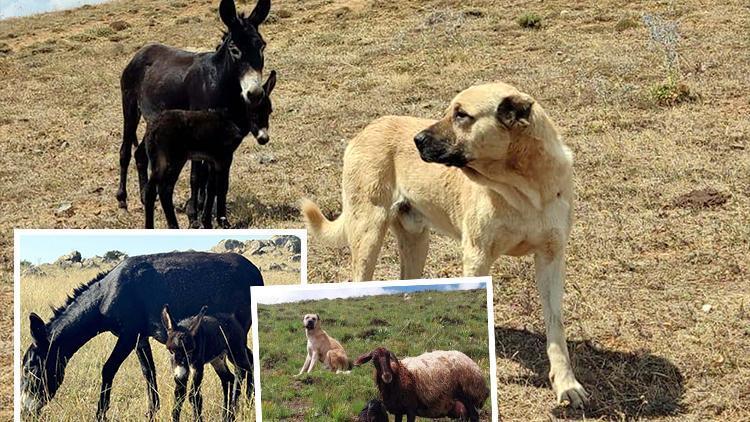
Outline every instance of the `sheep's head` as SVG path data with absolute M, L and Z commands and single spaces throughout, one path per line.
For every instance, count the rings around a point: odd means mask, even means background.
M 392 383 L 394 372 L 398 373 L 400 364 L 395 354 L 383 347 L 378 347 L 371 352 L 358 357 L 353 364 L 355 366 L 359 366 L 372 360 L 373 363 L 376 369 L 376 377 L 386 384 Z

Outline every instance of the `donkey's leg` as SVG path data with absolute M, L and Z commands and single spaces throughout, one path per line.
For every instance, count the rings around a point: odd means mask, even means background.
M 156 371 L 150 344 L 147 336 L 140 336 L 137 347 L 137 354 L 142 371 L 147 383 L 147 393 L 149 401 L 149 406 L 148 413 L 146 414 L 149 420 L 153 421 L 160 406 L 156 377 Z
M 232 156 L 230 155 L 227 159 L 222 160 L 221 164 L 217 164 L 214 168 L 217 179 L 217 223 L 219 227 L 225 229 L 231 227 L 226 216 L 227 211 L 226 208 L 226 201 L 229 185 L 230 169 L 232 161 Z
M 114 377 L 122 363 L 134 349 L 137 341 L 137 335 L 126 335 L 124 334 L 119 337 L 113 350 L 103 367 L 102 372 L 102 382 L 100 392 L 100 396 L 96 416 L 97 420 L 101 421 L 106 420 L 106 414 L 109 407 L 112 384 Z
M 207 180 L 207 187 L 201 220 L 203 229 L 212 229 L 212 216 L 214 201 L 216 197 L 217 177 L 216 169 L 211 168 Z
M 136 92 L 129 90 L 122 90 L 123 126 L 123 134 L 122 143 L 120 149 L 120 157 L 119 161 L 120 167 L 120 180 L 118 190 L 116 196 L 120 208 L 127 209 L 127 172 L 131 157 L 131 146 L 138 144 L 137 135 L 137 129 L 141 115 L 138 106 Z
M 158 193 L 164 214 L 168 224 L 168 228 L 173 229 L 178 229 L 179 227 L 173 204 L 173 197 L 174 187 L 177 182 L 183 163 L 172 163 L 168 167 L 160 184 Z
M 194 160 L 191 163 L 190 186 L 190 196 L 187 203 L 186 212 L 189 222 L 191 228 L 199 228 L 198 211 L 203 208 L 200 199 L 200 194 L 205 182 L 202 176 L 202 162 Z
M 192 367 L 193 371 L 193 377 L 190 394 L 190 399 L 193 409 L 194 421 L 203 421 L 202 414 L 202 403 L 201 386 L 203 375 L 204 370 L 203 365 L 197 365 L 199 366 Z
M 161 183 L 162 173 L 163 173 L 162 169 L 158 168 L 152 166 L 151 174 L 144 188 L 142 195 L 142 201 L 144 205 L 145 219 L 145 229 L 154 229 L 154 209 L 157 191 L 157 186 Z
M 188 375 L 187 370 L 182 377 L 174 376 L 175 383 L 174 398 L 174 406 L 172 412 L 172 422 L 179 422 L 181 410 L 186 397 L 187 389 Z
M 252 400 L 252 396 L 254 392 L 254 360 L 252 352 L 249 348 L 246 347 L 246 351 L 250 366 L 248 379 L 246 387 L 246 395 L 248 400 Z
M 230 412 L 231 406 L 231 395 L 235 377 L 226 365 L 225 357 L 223 356 L 210 362 L 221 381 L 224 400 L 223 405 L 222 412 L 224 420 L 230 419 L 233 417 Z
M 146 146 L 145 142 L 141 142 L 136 149 L 134 154 L 136 165 L 138 172 L 139 187 L 140 193 L 140 197 L 143 198 L 143 191 L 146 183 L 148 179 L 148 169 L 149 161 L 148 156 L 146 150 Z

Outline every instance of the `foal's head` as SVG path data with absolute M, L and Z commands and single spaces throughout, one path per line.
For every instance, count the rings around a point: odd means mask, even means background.
M 263 97 L 262 80 L 262 74 L 264 63 L 263 52 L 266 44 L 258 29 L 259 25 L 264 22 L 270 11 L 270 0 L 259 0 L 249 16 L 237 15 L 234 0 L 222 0 L 219 9 L 220 16 L 227 29 L 221 49 L 225 49 L 232 64 L 231 68 L 238 79 L 243 99 L 250 104 L 256 103 Z
M 270 138 L 269 133 L 269 124 L 270 116 L 273 112 L 272 103 L 270 95 L 274 88 L 276 83 L 276 71 L 272 70 L 267 80 L 263 85 L 263 90 L 264 94 L 262 99 L 256 105 L 248 106 L 248 113 L 250 125 L 250 131 L 256 139 L 259 145 L 263 145 L 269 142 Z
M 167 335 L 166 347 L 170 354 L 172 367 L 176 378 L 184 378 L 187 374 L 187 369 L 192 361 L 194 361 L 194 353 L 197 345 L 196 338 L 197 334 L 206 312 L 208 306 L 203 306 L 199 314 L 191 318 L 188 324 L 176 324 L 170 314 L 168 305 L 165 305 L 162 311 L 162 322 L 166 329 Z
M 59 347 L 52 347 L 52 343 L 45 323 L 36 313 L 30 313 L 30 327 L 32 343 L 23 356 L 21 380 L 21 404 L 23 413 L 37 415 L 46 404 L 52 399 L 63 380 L 66 360 L 58 355 L 60 351 Z

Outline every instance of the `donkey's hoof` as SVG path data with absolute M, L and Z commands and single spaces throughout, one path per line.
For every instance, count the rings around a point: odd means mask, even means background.
M 119 200 L 118 203 L 118 208 L 122 210 L 127 211 L 128 207 L 127 205 L 127 201 L 123 200 Z
M 194 220 L 189 222 L 189 227 L 192 229 L 198 229 L 202 228 L 202 224 L 197 220 Z
M 228 229 L 232 226 L 231 225 L 226 217 L 222 217 L 217 220 L 217 224 L 220 228 L 224 229 Z

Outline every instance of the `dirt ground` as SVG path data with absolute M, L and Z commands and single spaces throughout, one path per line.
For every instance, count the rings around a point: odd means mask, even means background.
M 249 138 L 237 151 L 229 195 L 230 219 L 239 227 L 302 227 L 296 203 L 308 195 L 332 215 L 340 211 L 340 171 L 344 143 L 372 119 L 389 113 L 438 118 L 454 94 L 475 83 L 501 79 L 536 97 L 559 126 L 562 135 L 575 154 L 576 222 L 569 249 L 566 295 L 566 323 L 576 374 L 594 398 L 584 413 L 557 408 L 548 383 L 541 312 L 534 287 L 531 259 L 503 259 L 494 266 L 500 410 L 504 420 L 544 420 L 553 417 L 573 418 L 683 420 L 750 420 L 750 142 L 750 8 L 744 0 L 708 3 L 695 0 L 652 2 L 491 1 L 274 0 L 272 20 L 261 28 L 267 42 L 266 69 L 278 69 L 270 144 L 260 147 Z M 10 418 L 12 387 L 12 228 L 140 228 L 143 214 L 136 198 L 135 171 L 130 169 L 130 213 L 119 212 L 115 198 L 121 125 L 118 79 L 121 70 L 136 50 L 150 40 L 199 49 L 213 49 L 221 34 L 216 0 L 120 1 L 93 7 L 0 22 L 0 302 L 3 311 L 0 320 L 0 418 Z M 347 251 L 326 247 L 310 239 L 309 280 L 329 282 L 349 279 Z M 427 267 L 426 277 L 460 276 L 460 250 L 454 242 L 435 236 Z M 398 277 L 397 253 L 390 238 L 375 273 L 378 279 Z M 177 187 L 176 204 L 187 198 L 185 179 Z M 165 226 L 159 210 L 157 226 Z

